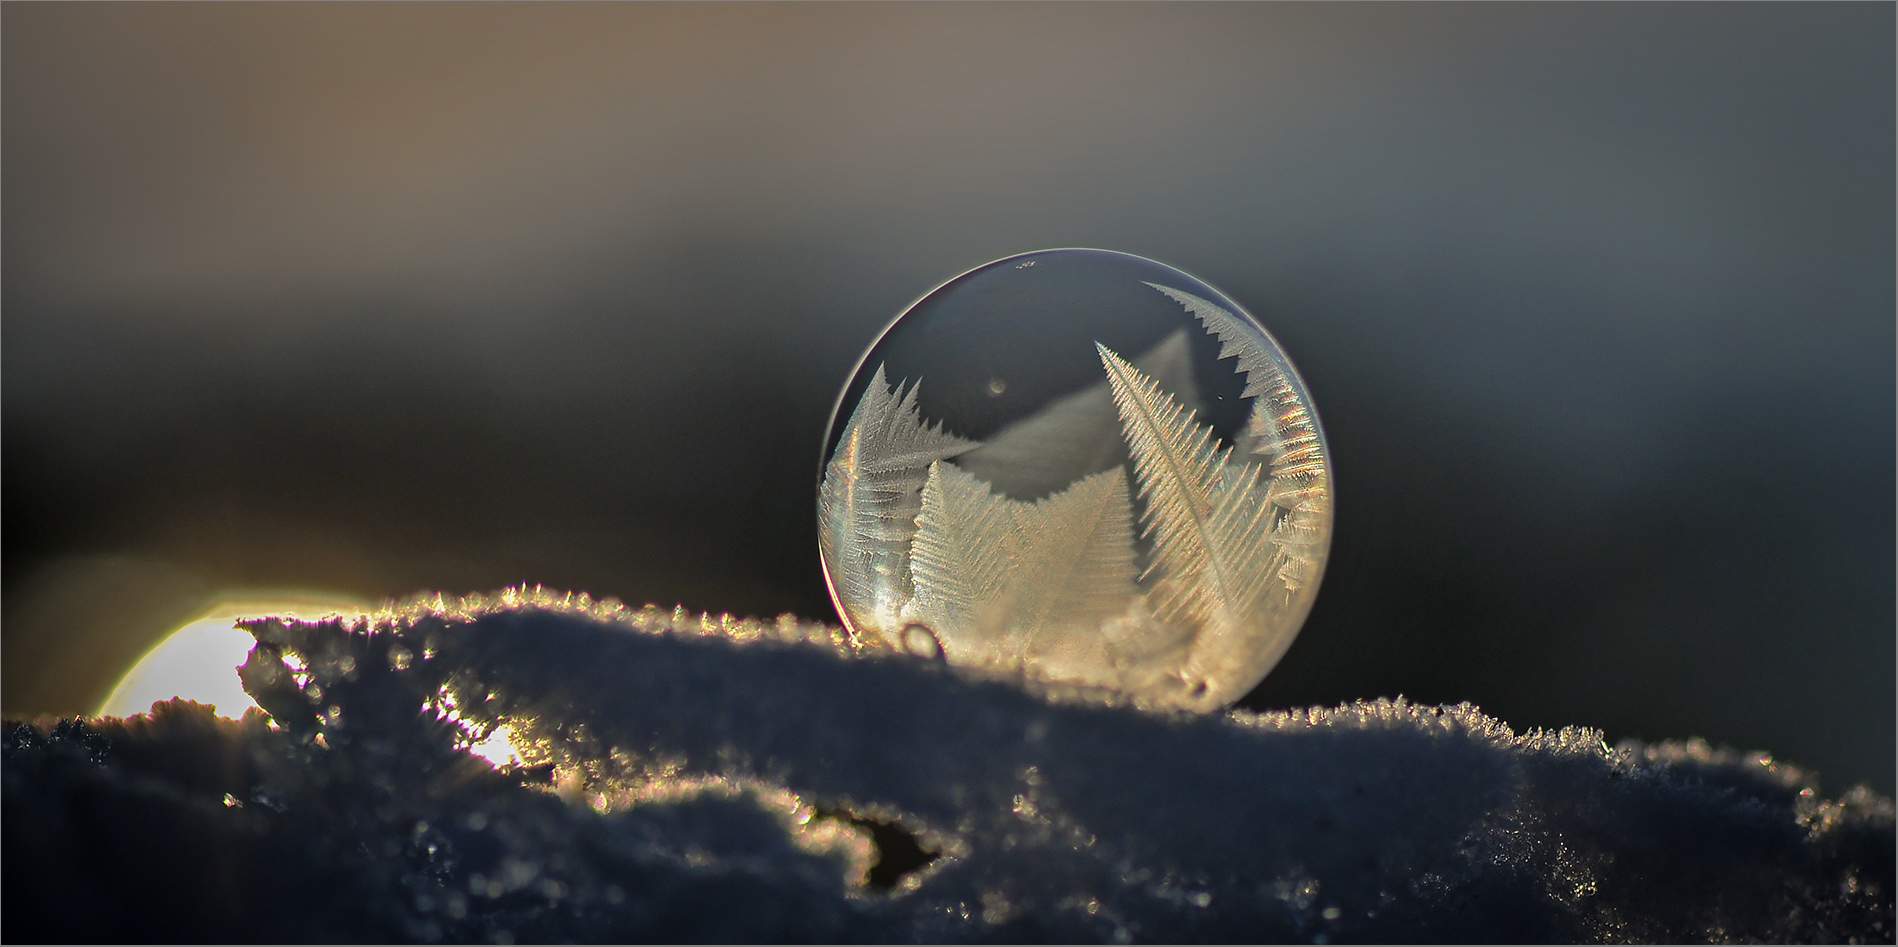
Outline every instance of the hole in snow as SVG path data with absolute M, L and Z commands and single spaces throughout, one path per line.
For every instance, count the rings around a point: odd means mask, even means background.
M 859 815 L 840 809 L 818 810 L 818 816 L 840 820 L 868 831 L 877 858 L 865 876 L 865 885 L 873 891 L 886 892 L 897 887 L 905 877 L 922 869 L 939 857 L 941 851 L 927 849 L 916 835 L 898 823 Z

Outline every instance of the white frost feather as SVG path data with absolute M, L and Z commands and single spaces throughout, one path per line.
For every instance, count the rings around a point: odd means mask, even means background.
M 828 575 L 845 601 L 870 603 L 866 611 L 856 615 L 859 632 L 893 636 L 900 631 L 899 611 L 911 596 L 909 560 L 921 490 L 931 463 L 971 450 L 977 443 L 942 431 L 941 424 L 924 425 L 916 401 L 920 382 L 903 390 L 890 387 L 881 364 L 853 412 L 820 487 L 820 546 Z
M 1283 586 L 1294 592 L 1317 579 L 1324 565 L 1331 514 L 1330 488 L 1325 450 L 1319 431 L 1293 381 L 1294 373 L 1278 354 L 1258 343 L 1260 330 L 1230 311 L 1198 296 L 1153 283 L 1146 283 L 1183 307 L 1222 343 L 1220 358 L 1236 357 L 1247 382 L 1243 396 L 1256 398 L 1234 449 L 1235 462 L 1263 461 L 1268 467 L 1268 494 L 1273 504 L 1291 512 L 1273 530 L 1273 539 L 1288 561 L 1277 571 Z
M 1066 672 L 1107 684 L 1113 665 L 1100 632 L 1104 622 L 1125 612 L 1136 591 L 1129 497 L 1124 470 L 1117 468 L 1082 479 L 1067 490 L 1034 503 L 1014 501 L 992 492 L 989 485 L 950 463 L 932 464 L 922 495 L 912 553 L 915 600 L 906 616 L 935 630 L 950 662 L 969 666 L 1020 667 L 1033 673 L 1051 661 Z
M 1142 532 L 1154 542 L 1149 571 L 1158 578 L 1147 597 L 1161 622 L 1190 626 L 1198 631 L 1182 675 L 1192 687 L 1204 683 L 1206 697 L 1223 703 L 1243 695 L 1228 691 L 1251 686 L 1254 655 L 1281 653 L 1274 643 L 1238 640 L 1268 625 L 1262 615 L 1284 556 L 1269 538 L 1278 520 L 1257 466 L 1228 464 L 1232 450 L 1219 448 L 1210 426 L 1203 425 L 1148 378 L 1109 349 L 1096 344 L 1121 415 L 1146 507 Z
M 1035 412 L 1002 428 L 980 446 L 956 458 L 956 465 L 988 482 L 993 488 L 1017 500 L 1037 499 L 1067 488 L 1082 477 L 1121 466 L 1130 458 L 1120 434 L 1120 421 L 1106 379 L 1053 400 Z M 1133 360 L 1133 364 L 1191 409 L 1200 407 L 1186 328 L 1176 331 Z

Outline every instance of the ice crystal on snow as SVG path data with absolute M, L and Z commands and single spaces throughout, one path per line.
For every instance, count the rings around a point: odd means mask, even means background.
M 1249 319 L 1202 296 L 1144 278 L 1160 265 L 1094 250 L 1038 254 L 1037 269 L 985 267 L 923 300 L 890 331 L 895 336 L 913 318 L 930 346 L 949 333 L 979 344 L 978 330 L 1032 333 L 1056 363 L 1083 347 L 1097 359 L 1094 370 L 1001 414 L 1005 422 L 979 443 L 942 432 L 961 423 L 923 410 L 920 378 L 907 391 L 890 389 L 881 352 L 901 357 L 904 346 L 881 342 L 865 365 L 875 365 L 826 464 L 819 502 L 822 551 L 841 614 L 865 643 L 943 657 L 952 664 L 1118 690 L 1150 706 L 1210 710 L 1243 696 L 1285 652 L 1308 610 L 1328 552 L 1331 524 L 1328 459 L 1301 383 L 1278 346 Z M 964 368 L 984 397 L 962 401 L 977 429 L 993 401 L 1034 381 Z M 1089 313 L 1117 293 L 1121 309 L 1138 313 L 1139 333 Z M 956 310 L 971 278 L 1016 286 Z M 1094 336 L 1097 331 L 1147 341 L 1132 362 Z M 1052 291 L 1043 277 L 1076 264 L 1085 277 Z M 946 401 L 976 387 L 945 366 Z M 918 345 L 909 377 L 923 375 L 933 349 Z M 1236 414 L 1220 401 L 1244 405 L 1239 424 L 1214 418 Z M 947 292 L 949 313 L 931 300 Z

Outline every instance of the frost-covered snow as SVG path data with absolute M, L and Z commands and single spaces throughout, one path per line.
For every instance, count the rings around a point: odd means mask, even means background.
M 1891 941 L 1893 930 L 1893 805 L 1863 789 L 1826 802 L 1794 766 L 1691 744 L 1605 746 L 1595 730 L 1518 734 L 1472 707 L 1430 707 L 1385 700 L 1285 714 L 1159 715 L 1084 692 L 1039 693 L 906 655 L 856 656 L 837 629 L 786 619 L 766 624 L 516 592 L 489 600 L 420 604 L 373 627 L 262 622 L 244 682 L 275 720 L 220 721 L 194 704 L 163 705 L 157 717 L 7 727 L 5 766 L 5 939 L 1168 941 Z M 507 724 L 524 763 L 498 772 L 465 749 Z

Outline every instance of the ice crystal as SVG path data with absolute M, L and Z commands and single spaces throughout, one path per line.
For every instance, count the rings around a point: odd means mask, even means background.
M 1277 522 L 1255 465 L 1229 465 L 1231 448 L 1220 448 L 1209 427 L 1195 423 L 1191 414 L 1142 374 L 1103 346 L 1098 348 L 1121 413 L 1146 504 L 1142 533 L 1155 541 L 1149 573 L 1156 579 L 1145 599 L 1162 623 L 1183 624 L 1197 632 L 1181 676 L 1191 696 L 1219 705 L 1237 699 L 1258 680 L 1248 674 L 1261 659 L 1269 668 L 1290 641 L 1251 642 L 1268 605 L 1290 605 L 1289 595 L 1280 603 L 1267 593 L 1286 557 L 1272 538 Z
M 921 382 L 902 390 L 890 388 L 880 365 L 869 389 L 853 413 L 844 437 L 844 445 L 826 472 L 820 497 L 820 516 L 826 528 L 820 532 L 821 551 L 833 583 L 855 601 L 870 603 L 866 612 L 877 628 L 889 628 L 910 596 L 908 557 L 926 471 L 933 462 L 967 451 L 976 444 L 922 422 L 915 401 Z
M 990 265 L 947 285 L 900 320 L 865 360 L 876 366 L 830 453 L 819 497 L 822 552 L 840 612 L 861 642 L 1012 675 L 1111 688 L 1152 706 L 1208 711 L 1241 697 L 1284 653 L 1307 612 L 1330 545 L 1329 462 L 1300 380 L 1272 339 L 1239 312 L 1142 274 L 1216 291 L 1150 261 L 1092 250 L 1036 254 L 1035 267 Z M 981 343 L 980 330 L 1034 341 L 1020 346 L 1057 378 L 1013 408 L 997 400 L 1041 382 L 1033 373 L 1009 385 L 997 369 L 1007 352 L 957 348 Z M 909 389 L 889 387 L 887 356 L 908 359 Z M 918 391 L 927 373 L 940 406 L 970 417 L 927 410 Z M 1094 335 L 1139 342 L 1132 362 Z M 945 421 L 964 431 L 990 431 L 980 443 L 944 432 Z M 1073 372 L 1076 351 L 1092 354 L 1093 371 Z M 921 324 L 915 341 L 901 339 L 910 320 Z M 1093 308 L 1119 313 L 1095 323 Z
M 1112 655 L 1100 654 L 1107 642 L 1101 627 L 1123 614 L 1134 591 L 1135 570 L 1126 480 L 1119 467 L 1085 478 L 1063 492 L 1030 504 L 993 494 L 984 482 L 950 464 L 938 462 L 930 467 L 912 553 L 916 597 L 909 616 L 934 630 L 950 662 L 1007 669 L 1036 665 L 1064 667 L 1068 673 L 1054 675 L 1112 686 L 1119 681 L 1099 678 L 1100 670 L 1113 667 Z
M 1081 390 L 1052 400 L 1046 407 L 1005 427 L 977 447 L 955 458 L 956 465 L 989 483 L 995 489 L 1017 499 L 1035 499 L 1062 490 L 1081 477 L 1123 466 L 1129 457 L 1125 442 L 1119 437 L 1120 419 L 1106 378 Z M 1199 408 L 1188 337 L 1183 328 L 1132 360 L 1133 364 L 1188 408 Z

